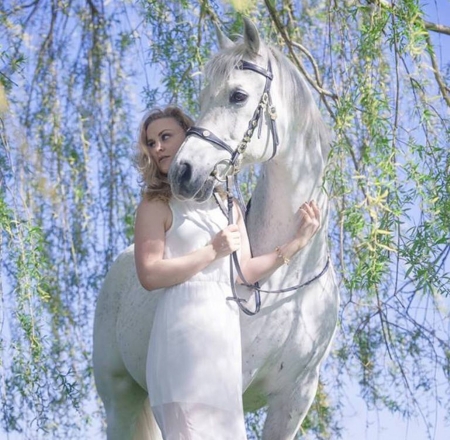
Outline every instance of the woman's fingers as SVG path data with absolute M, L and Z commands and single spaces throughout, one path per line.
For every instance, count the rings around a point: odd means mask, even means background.
M 311 202 L 306 202 L 299 207 L 300 220 L 297 232 L 297 236 L 300 240 L 301 244 L 301 247 L 305 246 L 307 243 L 314 235 L 320 227 L 320 211 L 315 201 L 309 201 Z
M 319 225 L 320 223 L 321 217 L 319 208 L 315 201 L 313 199 L 309 204 L 313 211 L 316 219 L 319 221 Z
M 320 212 L 317 204 L 313 201 L 309 202 L 306 202 L 300 206 L 299 211 L 302 215 L 304 217 L 311 219 L 315 219 L 320 220 Z
M 240 247 L 240 234 L 239 229 L 237 225 L 230 225 L 226 228 L 228 229 L 226 236 L 227 234 L 228 243 L 229 247 L 232 252 L 237 251 Z
M 300 208 L 301 212 L 309 217 L 313 217 L 314 215 L 314 213 L 312 209 L 309 205 L 308 203 L 304 203 Z
M 214 238 L 212 243 L 217 253 L 218 257 L 223 257 L 228 255 L 238 250 L 240 247 L 241 242 L 239 229 L 237 225 L 232 224 L 228 226 L 217 234 Z
M 316 219 L 319 223 L 320 221 L 320 211 L 315 201 L 311 200 L 313 201 L 303 203 L 299 209 L 299 210 L 302 214 L 307 216 L 312 219 Z

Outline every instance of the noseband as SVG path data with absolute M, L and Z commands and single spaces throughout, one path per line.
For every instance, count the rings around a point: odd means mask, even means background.
M 242 60 L 235 68 L 239 70 L 251 70 L 266 77 L 265 87 L 258 105 L 254 112 L 253 116 L 249 122 L 248 127 L 242 139 L 235 150 L 208 129 L 194 126 L 189 128 L 186 133 L 186 137 L 195 135 L 229 152 L 231 156 L 229 160 L 219 162 L 227 166 L 225 176 L 220 176 L 216 165 L 212 175 L 219 180 L 226 180 L 222 177 L 239 173 L 241 157 L 244 154 L 257 126 L 258 126 L 258 138 L 260 138 L 262 127 L 262 114 L 265 109 L 269 115 L 270 125 L 269 129 L 272 134 L 273 144 L 273 149 L 271 159 L 276 155 L 279 140 L 276 125 L 277 114 L 272 102 L 270 91 L 273 76 L 270 59 L 267 70 L 253 63 Z

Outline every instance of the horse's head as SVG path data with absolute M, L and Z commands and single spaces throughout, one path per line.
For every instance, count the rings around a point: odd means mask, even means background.
M 186 139 L 172 163 L 169 176 L 174 197 L 203 201 L 209 198 L 215 185 L 227 175 L 234 172 L 242 165 L 264 162 L 275 156 L 290 166 L 294 166 L 292 160 L 300 160 L 299 172 L 306 174 L 312 172 L 317 176 L 321 175 L 328 149 L 328 133 L 310 91 L 301 75 L 288 59 L 278 51 L 263 44 L 255 26 L 251 21 L 244 19 L 243 41 L 237 45 L 218 31 L 219 42 L 222 49 L 205 67 L 205 85 L 201 98 L 201 113 L 195 127 L 189 131 Z M 305 169 L 301 171 L 302 163 Z
M 222 49 L 207 65 L 205 71 L 205 87 L 202 92 L 201 101 L 201 114 L 194 129 L 188 132 L 188 136 L 172 163 L 169 176 L 174 196 L 181 198 L 203 200 L 209 198 L 214 187 L 218 181 L 217 177 L 222 178 L 242 164 L 266 161 L 272 157 L 277 140 L 274 126 L 274 115 L 270 116 L 271 108 L 271 100 L 276 101 L 271 83 L 272 76 L 269 65 L 270 51 L 261 43 L 257 29 L 249 20 L 245 20 L 245 26 L 242 44 L 235 44 L 219 33 L 219 42 Z M 269 97 L 265 110 L 261 105 L 262 98 L 266 101 Z

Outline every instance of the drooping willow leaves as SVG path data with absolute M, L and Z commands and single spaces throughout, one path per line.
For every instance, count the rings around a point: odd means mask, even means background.
M 198 113 L 204 63 L 216 49 L 213 21 L 219 24 L 234 38 L 242 31 L 242 18 L 230 3 L 215 1 L 175 1 L 105 2 L 101 0 L 40 0 L 27 2 L 0 1 L 0 202 L 2 282 L 1 384 L 3 427 L 8 430 L 25 430 L 33 439 L 51 432 L 54 438 L 83 436 L 90 419 L 100 419 L 92 402 L 91 335 L 96 295 L 107 270 L 117 254 L 132 242 L 133 218 L 140 191 L 132 160 L 138 124 L 145 108 L 177 102 L 194 116 Z M 442 65 L 433 37 L 437 31 L 448 41 L 448 28 L 426 21 L 423 2 L 411 0 L 398 1 L 270 0 L 233 3 L 256 21 L 263 37 L 283 50 L 306 76 L 335 135 L 327 173 L 327 189 L 331 198 L 330 249 L 341 284 L 342 303 L 340 329 L 323 373 L 318 397 L 302 429 L 316 438 L 334 438 L 340 431 L 339 414 L 342 392 L 348 377 L 357 378 L 369 407 L 386 407 L 407 417 L 432 411 L 439 401 L 447 410 L 450 361 L 448 322 L 449 184 L 449 65 Z M 259 436 L 264 411 L 248 417 L 249 429 Z M 252 173 L 241 176 L 243 187 L 250 190 L 255 177 Z M 437 382 L 447 384 L 438 390 Z

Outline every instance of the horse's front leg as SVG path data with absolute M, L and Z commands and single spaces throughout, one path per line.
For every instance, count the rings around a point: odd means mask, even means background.
M 268 404 L 267 415 L 264 426 L 262 440 L 293 440 L 314 399 L 318 385 L 318 371 L 312 371 L 306 376 L 297 381 L 294 386 L 286 387 L 268 398 Z

